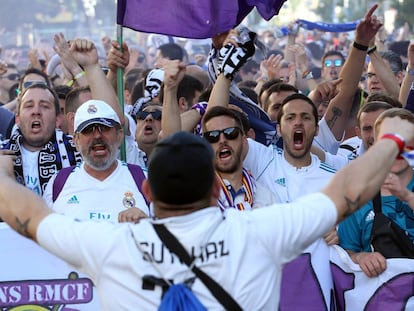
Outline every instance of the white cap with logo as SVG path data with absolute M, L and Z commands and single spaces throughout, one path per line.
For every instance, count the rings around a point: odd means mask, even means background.
M 119 117 L 112 107 L 105 102 L 101 100 L 88 100 L 80 106 L 77 110 L 75 114 L 74 121 L 74 125 L 75 133 L 79 133 L 83 131 L 86 127 L 92 124 L 100 124 L 108 127 L 121 126 Z

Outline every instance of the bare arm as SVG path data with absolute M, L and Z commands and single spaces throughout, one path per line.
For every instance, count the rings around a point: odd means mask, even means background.
M 413 74 L 409 74 L 407 70 L 400 89 L 399 97 L 399 101 L 402 103 L 403 107 L 406 107 L 408 95 L 409 93 L 412 85 L 414 81 L 414 76 Z M 408 50 L 407 56 L 408 60 L 408 64 L 407 69 L 410 70 L 414 70 L 414 43 L 410 43 Z
M 181 63 L 177 60 L 173 60 L 167 62 L 164 67 L 164 88 L 163 111 L 163 117 L 161 121 L 162 135 L 164 137 L 168 136 L 182 130 L 181 126 L 180 111 L 177 99 L 177 92 L 178 86 L 180 82 L 184 76 L 185 72 L 185 64 Z
M 352 107 L 353 98 L 359 83 L 364 67 L 366 52 L 351 46 L 349 54 L 340 72 L 339 77 L 342 81 L 337 86 L 338 93 L 330 102 L 325 115 L 326 122 L 337 140 L 341 140 L 342 138 L 348 122 L 348 118 Z M 373 14 L 378 5 L 374 5 L 367 13 L 362 21 L 357 25 L 355 36 L 355 42 L 361 45 L 369 46 L 370 42 L 374 40 L 375 36 L 382 24 Z
M 12 228 L 20 234 L 37 242 L 37 238 L 36 236 L 39 223 L 48 215 L 52 212 L 47 206 L 43 199 L 27 188 L 17 183 L 13 173 L 13 157 L 4 155 L 0 155 L 0 217 Z
M 377 50 L 370 54 L 370 60 L 372 64 L 375 69 L 377 75 L 380 79 L 384 87 L 391 96 L 398 98 L 400 90 L 400 87 L 398 81 L 395 76 L 390 67 L 384 60 L 380 55 L 378 50 Z
M 390 170 L 399 151 L 396 143 L 390 139 L 380 139 L 363 155 L 353 161 L 347 166 L 336 173 L 329 184 L 321 191 L 332 199 L 336 206 L 338 211 L 338 222 L 339 222 L 371 199 L 379 190 Z M 381 137 L 384 133 L 398 133 L 408 141 L 414 138 L 414 124 L 397 117 L 385 118 L 382 123 L 377 137 Z
M 54 40 L 55 44 L 54 47 L 54 51 L 59 55 L 66 82 L 72 83 L 72 85 L 76 83 L 77 86 L 87 86 L 88 82 L 86 78 L 82 75 L 82 69 L 73 57 L 70 51 L 69 45 L 63 34 L 64 33 L 58 33 L 54 35 Z
M 98 57 L 97 50 L 93 42 L 85 39 L 76 39 L 71 42 L 71 51 L 74 58 L 85 70 L 93 98 L 105 101 L 107 103 L 116 111 L 123 125 L 125 121 L 124 118 L 124 114 L 118 102 L 117 94 L 98 63 Z

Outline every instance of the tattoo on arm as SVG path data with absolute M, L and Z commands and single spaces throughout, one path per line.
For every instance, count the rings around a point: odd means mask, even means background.
M 355 211 L 357 210 L 360 205 L 359 203 L 360 201 L 360 196 L 359 196 L 354 200 L 349 199 L 351 198 L 345 197 L 344 196 L 346 203 L 346 210 L 344 214 L 344 217 L 348 217 L 350 215 Z
M 332 129 L 334 125 L 337 120 L 342 114 L 342 110 L 334 106 L 332 109 L 332 118 L 330 120 L 326 120 L 327 124 L 330 129 Z
M 16 230 L 18 233 L 31 239 L 33 238 L 30 234 L 28 230 L 28 225 L 30 221 L 30 218 L 23 222 L 21 222 L 16 216 Z

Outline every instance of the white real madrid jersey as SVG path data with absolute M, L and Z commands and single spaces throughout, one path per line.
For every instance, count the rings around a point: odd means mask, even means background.
M 84 163 L 74 169 L 67 179 L 62 190 L 54 203 L 52 200 L 52 186 L 55 179 L 56 175 L 52 178 L 47 187 L 43 196 L 50 208 L 59 213 L 68 215 L 81 220 L 88 220 L 109 221 L 118 222 L 118 214 L 130 207 L 137 207 L 149 215 L 149 210 L 144 199 L 135 182 L 126 164 L 118 160 L 118 165 L 112 174 L 102 181 L 96 179 L 88 174 L 85 170 Z

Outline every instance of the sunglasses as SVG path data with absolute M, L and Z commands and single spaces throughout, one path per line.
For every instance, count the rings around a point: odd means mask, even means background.
M 229 140 L 233 140 L 237 138 L 241 132 L 241 129 L 238 127 L 231 127 L 221 130 L 216 130 L 205 132 L 203 133 L 203 137 L 210 143 L 216 143 L 218 142 L 220 138 L 220 134 L 223 133 L 224 137 Z
M 324 63 L 325 67 L 340 67 L 344 64 L 343 63 L 341 59 L 338 59 L 334 60 L 325 60 Z
M 6 78 L 9 80 L 14 81 L 18 81 L 20 79 L 20 75 L 15 73 L 13 74 L 9 74 L 4 76 L 0 76 L 1 79 Z
M 147 112 L 149 111 L 141 111 L 136 114 L 136 118 L 139 120 L 144 120 L 146 119 L 148 115 L 152 115 L 150 116 L 155 120 L 160 121 L 162 116 L 162 112 L 158 110 L 154 110 L 156 111 Z
M 38 80 L 31 80 L 23 82 L 23 89 L 26 89 L 33 85 L 46 85 L 48 84 L 44 81 Z
M 97 129 L 100 134 L 109 132 L 112 128 L 104 125 L 98 124 L 94 124 L 87 127 L 83 130 L 80 132 L 84 135 L 89 135 L 95 132 Z

